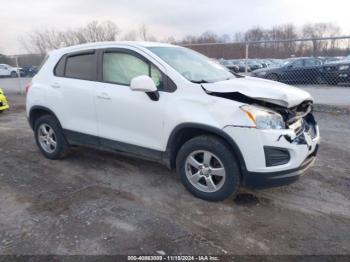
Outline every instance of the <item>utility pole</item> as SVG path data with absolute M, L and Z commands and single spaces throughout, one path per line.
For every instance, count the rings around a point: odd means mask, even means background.
M 22 94 L 23 94 L 22 86 L 22 82 L 20 73 L 18 59 L 18 55 L 15 56 L 16 67 L 17 79 L 18 77 L 19 93 Z

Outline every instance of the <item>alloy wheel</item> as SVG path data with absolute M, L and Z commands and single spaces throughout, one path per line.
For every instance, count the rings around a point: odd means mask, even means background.
M 221 189 L 225 182 L 226 176 L 226 172 L 224 166 L 221 161 L 217 156 L 210 152 L 205 150 L 197 150 L 188 155 L 186 159 L 185 165 L 186 177 L 195 188 L 203 192 L 207 192 L 212 193 L 217 191 Z
M 42 149 L 46 152 L 48 153 L 52 153 L 56 150 L 57 144 L 57 140 L 56 135 L 52 127 L 51 127 L 47 124 L 43 124 L 39 126 L 38 131 L 38 140 Z

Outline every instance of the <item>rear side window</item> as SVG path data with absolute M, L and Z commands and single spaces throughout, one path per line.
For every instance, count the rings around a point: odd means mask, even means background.
M 64 76 L 65 62 L 65 57 L 62 57 L 56 66 L 54 70 L 54 74 L 57 76 L 63 77 Z
M 95 54 L 84 54 L 80 55 L 68 56 L 66 59 L 66 63 L 64 76 L 70 78 L 74 78 L 86 80 L 95 80 L 96 78 L 96 63 Z

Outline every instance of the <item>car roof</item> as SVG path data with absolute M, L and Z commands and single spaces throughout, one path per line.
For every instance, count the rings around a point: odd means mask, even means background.
M 118 46 L 123 45 L 133 47 L 141 47 L 145 48 L 152 47 L 178 47 L 175 45 L 171 45 L 173 44 L 155 42 L 141 41 L 108 41 L 104 42 L 98 42 L 83 44 L 66 47 L 51 51 L 50 53 L 67 53 L 82 50 L 98 48 L 109 47 Z

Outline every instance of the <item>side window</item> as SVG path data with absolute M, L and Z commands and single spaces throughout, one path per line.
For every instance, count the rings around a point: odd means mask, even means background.
M 305 60 L 305 66 L 308 67 L 317 66 L 321 65 L 321 62 L 318 60 L 309 59 Z
M 76 55 L 67 57 L 66 62 L 64 77 L 83 79 L 84 80 L 95 80 L 96 78 L 96 63 L 95 54 L 83 54 L 81 55 Z
M 162 77 L 161 73 L 155 66 L 151 65 L 151 69 L 148 63 L 141 59 L 133 55 L 125 53 L 109 52 L 103 54 L 103 81 L 124 85 L 130 85 L 131 80 L 135 77 L 142 75 L 146 75 L 150 76 L 159 90 L 163 88 Z
M 295 61 L 292 65 L 292 68 L 299 68 L 303 67 L 303 60 L 299 60 Z

